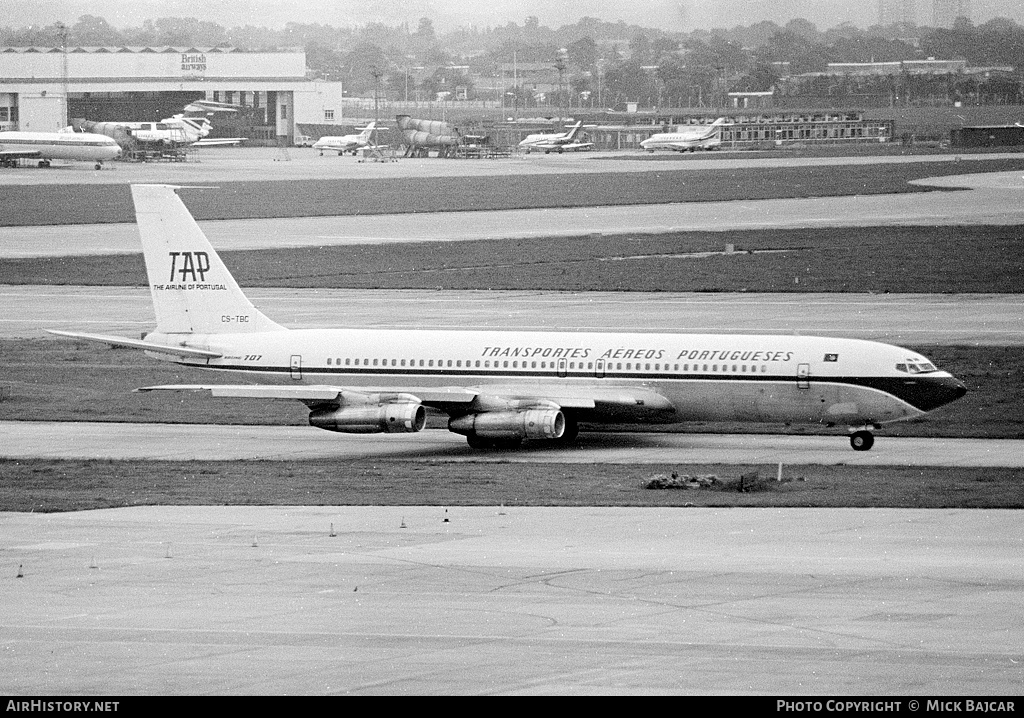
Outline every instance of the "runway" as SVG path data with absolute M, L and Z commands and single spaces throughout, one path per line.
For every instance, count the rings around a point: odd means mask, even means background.
M 231 250 L 390 243 L 481 240 L 505 238 L 582 236 L 607 234 L 742 230 L 746 229 L 905 225 L 929 226 L 993 224 L 1012 225 L 1024 223 L 1024 174 L 1009 172 L 928 179 L 922 183 L 945 187 L 967 187 L 968 191 L 796 199 L 686 203 L 556 209 L 400 214 L 391 215 L 207 221 L 199 224 L 218 250 Z M 10 258 L 141 253 L 135 224 L 99 224 L 91 225 L 0 227 L 0 257 Z
M 5 514 L 0 526 L 4 611 L 0 623 L 4 668 L 0 688 L 6 695 L 583 695 L 764 695 L 766 710 L 775 709 L 771 696 L 1013 696 L 1021 691 L 1024 633 L 1024 589 L 1018 571 L 1023 538 L 1016 510 L 813 510 L 458 507 L 160 507 L 137 507 L 62 514 Z
M 598 433 L 582 435 L 577 445 L 557 448 L 545 443 L 527 443 L 518 451 L 480 451 L 469 448 L 463 437 L 440 429 L 397 435 L 357 435 L 337 434 L 305 426 L 242 426 L 199 424 L 156 424 L 97 422 L 0 422 L 0 459 L 221 460 L 294 460 L 328 458 L 343 461 L 375 459 L 395 461 L 603 464 L 756 464 L 903 466 L 1024 467 L 1024 440 L 955 439 L 887 437 L 882 430 L 872 451 L 854 452 L 844 435 L 814 436 L 760 434 L 630 434 Z

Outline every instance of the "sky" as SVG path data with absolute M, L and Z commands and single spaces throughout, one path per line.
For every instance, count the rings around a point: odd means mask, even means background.
M 877 23 L 879 0 L 640 0 L 406 0 L 203 0 L 0 0 L 0 26 L 21 27 L 36 24 L 49 25 L 59 20 L 71 25 L 83 14 L 99 15 L 116 27 L 140 26 L 144 20 L 162 17 L 194 17 L 230 27 L 248 25 L 281 28 L 289 21 L 340 26 L 364 25 L 373 20 L 393 25 L 406 21 L 415 28 L 420 17 L 430 17 L 438 31 L 470 26 L 483 28 L 515 23 L 521 25 L 527 17 L 536 16 L 542 25 L 553 27 L 573 23 L 585 16 L 675 31 L 732 27 L 770 20 L 782 25 L 797 16 L 809 20 L 821 31 L 848 21 L 862 28 Z M 1024 25 L 1024 0 L 972 0 L 972 19 L 977 25 L 999 15 Z M 931 25 L 932 0 L 916 0 L 918 24 Z

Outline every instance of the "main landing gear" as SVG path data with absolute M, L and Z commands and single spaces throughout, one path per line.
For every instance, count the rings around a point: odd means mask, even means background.
M 856 451 L 867 451 L 872 448 L 874 441 L 874 437 L 871 431 L 865 430 L 857 430 L 852 433 L 850 437 L 851 447 Z

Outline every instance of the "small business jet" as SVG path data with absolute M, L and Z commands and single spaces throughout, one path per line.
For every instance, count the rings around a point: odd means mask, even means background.
M 732 421 L 842 425 L 851 427 L 851 446 L 858 451 L 872 448 L 872 430 L 886 423 L 917 418 L 964 395 L 964 384 L 914 351 L 877 342 L 829 337 L 720 334 L 431 330 L 320 329 L 289 330 L 268 318 L 248 300 L 180 199 L 169 185 L 132 185 L 132 194 L 156 318 L 156 329 L 142 339 L 50 330 L 61 336 L 144 350 L 150 356 L 187 366 L 273 379 L 276 383 L 149 386 L 141 391 L 202 391 L 214 396 L 296 400 L 307 404 L 311 426 L 342 433 L 404 433 L 423 430 L 427 408 L 449 415 L 448 430 L 466 436 L 471 447 L 516 446 L 526 439 L 572 441 L 583 424 L 674 424 L 690 421 Z
M 525 150 L 526 154 L 536 150 L 543 150 L 546 155 L 552 152 L 560 153 L 567 151 L 587 150 L 593 147 L 593 143 L 587 142 L 577 142 L 575 138 L 582 126 L 582 120 L 569 128 L 566 132 L 558 133 L 542 133 L 529 135 L 519 143 L 518 147 Z
M 655 134 L 640 143 L 641 147 L 648 152 L 652 152 L 657 149 L 664 149 L 682 152 L 688 151 L 693 152 L 697 150 L 711 150 L 721 145 L 721 128 L 726 122 L 726 118 L 720 117 L 713 124 L 707 126 L 669 133 L 661 133 Z
M 9 131 L 0 132 L 0 167 L 16 167 L 19 159 L 39 160 L 39 167 L 49 167 L 52 159 L 62 160 L 94 162 L 97 170 L 101 169 L 103 162 L 115 159 L 121 155 L 122 150 L 115 140 L 107 136 L 100 134 L 74 132 L 69 130 L 54 133 Z
M 313 149 L 319 150 L 321 155 L 326 151 L 336 151 L 341 157 L 346 151 L 356 155 L 360 149 L 371 146 L 374 132 L 385 128 L 376 128 L 376 121 L 372 121 L 357 134 L 351 134 L 343 136 L 325 136 L 318 139 L 313 145 Z

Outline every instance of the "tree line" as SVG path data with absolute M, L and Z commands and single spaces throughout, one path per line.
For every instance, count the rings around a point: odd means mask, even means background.
M 559 28 L 545 27 L 534 17 L 500 26 L 437 32 L 429 18 L 422 18 L 415 26 L 372 23 L 359 27 L 337 27 L 314 23 L 289 23 L 282 29 L 245 26 L 226 28 L 213 22 L 177 17 L 148 20 L 138 27 L 116 28 L 100 17 L 84 14 L 74 24 L 16 28 L 0 26 L 0 45 L 7 46 L 116 46 L 232 47 L 244 50 L 303 49 L 312 77 L 342 81 L 351 96 L 371 96 L 375 92 L 391 99 L 429 98 L 459 83 L 473 99 L 472 75 L 499 76 L 508 63 L 545 63 L 558 70 L 561 96 L 547 99 L 550 103 L 611 105 L 626 100 L 665 104 L 711 100 L 729 91 L 766 91 L 777 85 L 781 74 L 823 72 L 829 63 L 900 61 L 930 58 L 966 60 L 968 66 L 1024 68 L 1024 27 L 1009 19 L 997 18 L 976 26 L 962 18 L 950 29 L 897 25 L 862 29 L 847 23 L 822 31 L 806 20 L 796 18 L 782 26 L 770 21 L 726 29 L 673 32 L 586 17 Z M 537 100 L 506 76 L 507 96 L 522 107 Z

